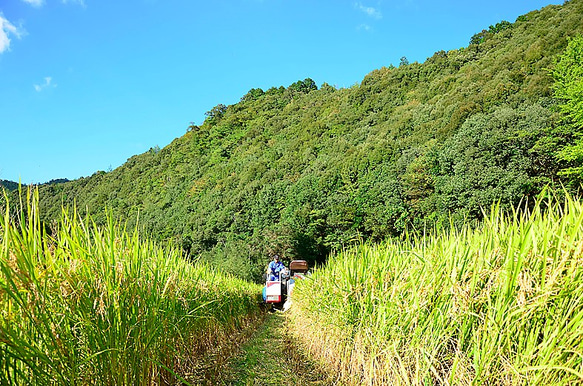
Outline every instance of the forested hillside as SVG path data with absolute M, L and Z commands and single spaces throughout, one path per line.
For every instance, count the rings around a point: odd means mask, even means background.
M 319 87 L 309 78 L 287 86 L 250 90 L 236 105 L 212 107 L 201 126 L 192 125 L 184 135 L 165 147 L 134 156 L 118 169 L 73 181 L 40 186 L 41 205 L 46 221 L 58 216 L 62 205 L 76 204 L 81 212 L 89 211 L 97 222 L 105 222 L 104 207 L 131 225 L 138 221 L 146 232 L 161 240 L 174 240 L 192 256 L 210 260 L 243 277 L 257 278 L 268 256 L 276 252 L 288 259 L 297 257 L 322 262 L 331 250 L 361 239 L 379 240 L 400 234 L 407 227 L 421 227 L 428 221 L 479 220 L 482 208 L 498 200 L 505 208 L 538 193 L 546 184 L 564 185 L 576 191 L 581 177 L 581 144 L 577 142 L 583 123 L 580 93 L 581 81 L 569 83 L 568 79 L 581 79 L 581 48 L 575 38 L 583 33 L 583 0 L 571 0 L 560 6 L 552 6 L 520 16 L 514 23 L 503 21 L 468 38 L 470 45 L 457 50 L 437 52 L 423 63 L 403 62 L 370 72 L 359 85 L 340 90 L 325 83 Z
M 0 187 L 6 188 L 8 190 L 13 190 L 18 189 L 18 183 L 12 181 L 6 180 L 0 180 Z

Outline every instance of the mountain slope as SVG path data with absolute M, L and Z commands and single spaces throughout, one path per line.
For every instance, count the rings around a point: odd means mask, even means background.
M 310 78 L 285 87 L 251 90 L 236 104 L 211 108 L 203 125 L 190 127 L 188 132 L 163 149 L 154 149 L 133 157 L 116 170 L 65 183 L 40 186 L 41 200 L 46 219 L 55 218 L 62 204 L 73 204 L 92 213 L 98 222 L 104 220 L 103 207 L 134 225 L 139 210 L 139 221 L 144 230 L 162 240 L 171 239 L 181 244 L 189 254 L 214 261 L 224 268 L 244 277 L 258 277 L 269 253 L 322 262 L 330 250 L 364 238 L 376 240 L 400 234 L 407 226 L 422 226 L 428 220 L 479 219 L 482 207 L 500 199 L 502 205 L 516 204 L 525 196 L 537 194 L 545 184 L 557 182 L 560 164 L 549 149 L 536 146 L 560 118 L 553 108 L 552 78 L 549 71 L 571 37 L 583 33 L 583 0 L 572 0 L 561 6 L 549 6 L 518 18 L 514 23 L 502 22 L 474 35 L 468 48 L 437 52 L 425 62 L 378 69 L 367 75 L 359 85 L 340 90 L 325 84 L 318 89 Z
M 0 187 L 6 188 L 9 191 L 18 189 L 18 183 L 12 181 L 6 180 L 0 180 Z

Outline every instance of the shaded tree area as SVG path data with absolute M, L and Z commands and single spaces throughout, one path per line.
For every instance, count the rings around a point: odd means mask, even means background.
M 3 188 L 4 188 L 10 191 L 17 190 L 19 185 L 17 182 L 6 180 L 1 180 L 0 178 L 0 187 Z
M 399 237 L 406 228 L 418 228 L 441 221 L 480 221 L 482 208 L 499 201 L 503 207 L 518 203 L 523 197 L 535 195 L 547 184 L 569 184 L 579 173 L 580 159 L 569 158 L 580 145 L 580 122 L 564 108 L 572 102 L 561 93 L 562 62 L 569 42 L 582 32 L 583 0 L 572 0 L 561 6 L 550 6 L 518 18 L 514 23 L 502 22 L 463 49 L 437 52 L 424 62 L 377 69 L 366 76 L 360 84 L 341 90 L 324 83 L 319 89 L 310 78 L 285 86 L 251 90 L 236 104 L 211 108 L 203 125 L 191 125 L 185 134 L 162 149 L 134 156 L 115 170 L 64 183 L 40 186 L 44 219 L 56 218 L 61 206 L 76 203 L 81 212 L 90 211 L 97 222 L 105 222 L 104 208 L 133 227 L 137 220 L 142 230 L 160 240 L 171 240 L 193 258 L 207 260 L 244 278 L 258 278 L 271 253 L 283 254 L 284 259 L 303 258 L 315 263 L 324 261 L 329 252 L 358 241 Z M 571 133 L 560 137 L 567 126 Z

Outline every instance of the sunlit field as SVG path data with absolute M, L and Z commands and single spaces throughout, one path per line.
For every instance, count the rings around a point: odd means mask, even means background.
M 583 210 L 581 202 L 567 198 L 565 202 L 554 199 L 538 203 L 529 213 L 507 215 L 495 207 L 479 229 L 450 229 L 423 235 L 409 235 L 405 241 L 361 246 L 338 254 L 323 268 L 315 272 L 311 279 L 297 285 L 294 294 L 293 319 L 296 333 L 316 356 L 347 384 L 446 385 L 569 385 L 583 383 Z
M 75 213 L 64 213 L 59 223 L 52 226 L 52 236 L 41 224 L 35 198 L 30 196 L 24 203 L 20 218 L 11 220 L 7 211 L 0 219 L 0 384 L 25 385 L 81 385 L 85 384 L 124 385 L 164 384 L 196 380 L 195 373 L 201 370 L 200 360 L 209 352 L 217 350 L 258 311 L 257 298 L 259 291 L 257 286 L 218 273 L 209 267 L 191 264 L 182 257 L 179 250 L 159 246 L 141 238 L 136 231 L 129 231 L 110 218 L 107 226 L 98 229 L 89 218 L 82 219 Z

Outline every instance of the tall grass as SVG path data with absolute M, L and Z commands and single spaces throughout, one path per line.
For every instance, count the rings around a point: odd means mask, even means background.
M 38 199 L 29 194 L 18 221 L 12 221 L 7 210 L 0 220 L 0 384 L 23 385 L 136 385 L 173 384 L 183 381 L 200 382 L 200 363 L 205 354 L 215 346 L 223 343 L 257 311 L 258 287 L 217 273 L 208 267 L 194 265 L 182 259 L 180 251 L 162 247 L 141 239 L 136 231 L 130 232 L 112 220 L 102 229 L 94 225 L 90 219 L 80 219 L 76 213 L 64 213 L 53 235 L 49 237 L 41 226 L 37 205 Z
M 531 212 L 508 215 L 495 206 L 479 229 L 450 229 L 423 235 L 410 235 L 402 242 L 389 241 L 380 245 L 362 245 L 334 256 L 324 268 L 315 272 L 310 280 L 295 285 L 292 318 L 294 329 L 313 354 L 339 374 L 339 379 L 345 384 L 396 385 L 569 385 L 583 384 L 583 211 L 581 202 L 568 198 L 563 202 L 554 199 L 537 204 Z

